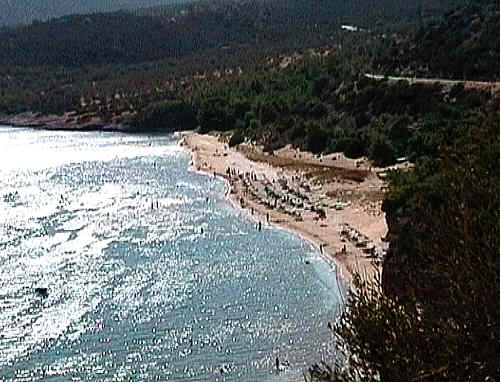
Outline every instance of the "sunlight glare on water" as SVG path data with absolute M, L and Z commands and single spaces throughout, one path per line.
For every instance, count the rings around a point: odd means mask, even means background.
M 0 127 L 0 211 L 2 222 L 0 236 L 0 381 L 81 380 L 92 381 L 160 380 L 165 381 L 282 381 L 298 379 L 309 364 L 331 356 L 332 338 L 327 326 L 338 305 L 337 289 L 334 276 L 310 245 L 294 235 L 269 227 L 258 233 L 252 220 L 225 200 L 225 184 L 220 180 L 188 171 L 189 155 L 172 136 L 139 136 L 110 133 L 64 133 Z M 277 356 L 286 367 L 278 376 L 273 368 Z M 48 288 L 47 298 L 35 292 L 35 288 Z

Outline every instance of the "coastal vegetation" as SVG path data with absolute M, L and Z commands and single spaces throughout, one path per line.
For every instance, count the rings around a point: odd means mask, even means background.
M 238 127 L 248 139 L 263 145 L 269 152 L 288 144 L 318 154 L 326 154 L 340 151 L 351 157 L 369 156 L 378 167 L 394 164 L 397 157 L 406 156 L 413 161 L 423 155 L 431 155 L 437 152 L 441 144 L 456 137 L 456 122 L 483 111 L 490 101 L 490 93 L 482 90 L 466 89 L 462 86 L 447 87 L 437 84 L 429 86 L 420 84 L 409 84 L 403 81 L 393 83 L 365 78 L 362 73 L 352 68 L 351 64 L 334 53 L 325 57 L 313 53 L 294 62 L 283 69 L 270 68 L 247 76 L 235 75 L 226 77 L 213 84 L 192 89 L 186 102 L 198 111 L 199 131 L 228 130 Z
M 99 13 L 88 15 L 73 15 L 23 26 L 0 29 L 0 114 L 10 115 L 30 111 L 46 114 L 61 114 L 69 110 L 97 115 L 106 121 L 112 115 L 120 117 L 125 111 L 134 113 L 154 102 L 162 101 L 193 82 L 216 78 L 227 71 L 251 73 L 262 68 L 267 62 L 317 49 L 342 50 L 342 55 L 365 68 L 380 54 L 387 55 L 385 33 L 401 29 L 405 36 L 411 31 L 416 17 L 421 22 L 435 19 L 461 0 L 420 0 L 409 3 L 396 0 L 384 0 L 371 3 L 336 1 L 307 2 L 302 0 L 287 1 L 249 1 L 198 2 L 151 8 L 134 12 Z M 363 27 L 363 32 L 354 33 L 341 29 L 342 22 Z
M 499 218 L 500 200 L 497 190 L 500 185 L 500 133 L 499 114 L 495 113 L 461 123 L 462 136 L 455 144 L 445 146 L 437 156 L 421 158 L 412 171 L 392 173 L 389 190 L 383 205 L 389 226 L 390 248 L 384 263 L 381 283 L 367 283 L 358 277 L 348 303 L 335 328 L 340 354 L 335 365 L 317 365 L 310 369 L 313 381 L 496 381 L 500 373 L 500 353 L 498 346 L 500 335 L 500 310 L 496 300 L 500 290 L 500 222 Z
M 103 124 L 117 118 L 133 132 L 167 132 L 190 129 L 205 133 L 215 130 L 228 133 L 230 147 L 248 140 L 263 146 L 270 153 L 287 145 L 317 154 L 340 152 L 351 158 L 367 156 L 374 166 L 386 167 L 403 157 L 415 164 L 408 171 L 390 171 L 383 207 L 388 224 L 390 244 L 380 281 L 374 284 L 356 277 L 346 308 L 333 329 L 339 351 L 337 360 L 311 367 L 309 378 L 315 381 L 497 381 L 500 374 L 500 312 L 498 302 L 500 279 L 500 199 L 497 191 L 500 186 L 500 149 L 499 98 L 488 87 L 436 82 L 431 84 L 366 77 L 365 73 L 498 81 L 500 6 L 494 2 L 478 2 L 449 10 L 458 2 L 416 1 L 406 7 L 402 1 L 356 2 L 297 1 L 197 3 L 137 11 L 69 17 L 0 31 L 0 114 L 11 115 L 29 111 L 60 115 L 71 110 L 78 117 L 99 117 Z M 352 31 L 340 29 L 344 20 L 360 27 Z
M 434 76 L 442 78 L 449 78 L 490 81 L 498 81 L 500 77 L 500 70 L 497 64 L 500 57 L 500 40 L 497 35 L 500 25 L 500 5 L 496 2 L 471 2 L 465 6 L 447 12 L 444 17 L 436 19 L 431 22 L 422 24 L 411 33 L 405 36 L 395 35 L 386 39 L 386 54 L 377 54 L 372 65 L 376 71 L 394 75 L 398 74 L 419 77 Z
M 263 145 L 271 151 L 289 144 L 318 154 L 342 151 L 350 157 L 369 156 L 378 167 L 393 164 L 398 157 L 407 157 L 413 161 L 420 156 L 433 154 L 444 140 L 454 138 L 453 126 L 468 115 L 483 111 L 490 98 L 489 91 L 456 86 L 373 80 L 365 77 L 364 73 L 382 69 L 404 74 L 406 52 L 395 54 L 396 45 L 389 49 L 383 48 L 390 40 L 383 31 L 396 30 L 390 37 L 403 33 L 410 47 L 421 35 L 422 26 L 417 27 L 408 22 L 417 15 L 429 25 L 470 26 L 464 21 L 470 6 L 448 14 L 440 22 L 437 16 L 448 9 L 445 5 L 423 4 L 406 8 L 388 0 L 383 13 L 360 11 L 366 6 L 325 3 L 321 8 L 297 0 L 294 4 L 278 2 L 238 3 L 195 3 L 131 12 L 73 16 L 6 30 L 1 38 L 0 113 L 10 115 L 29 111 L 58 115 L 71 111 L 84 121 L 96 116 L 103 125 L 112 121 L 122 122 L 136 132 L 152 130 L 172 131 L 199 127 L 200 132 L 238 128 L 244 137 Z M 374 28 L 354 33 L 340 29 L 341 20 L 348 15 L 351 20 Z M 387 20 L 395 17 L 399 22 L 381 26 L 373 20 Z M 495 7 L 477 7 L 476 17 Z M 437 67 L 424 74 L 443 74 Z M 200 38 L 187 38 L 197 30 Z M 496 18 L 487 16 L 486 21 L 493 23 Z

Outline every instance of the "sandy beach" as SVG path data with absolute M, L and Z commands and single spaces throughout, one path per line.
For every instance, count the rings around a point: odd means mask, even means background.
M 193 166 L 196 170 L 227 179 L 230 185 L 229 197 L 234 204 L 250 213 L 262 226 L 270 224 L 292 231 L 311 241 L 330 264 L 338 276 L 350 283 L 354 272 L 359 272 L 367 281 L 374 281 L 381 268 L 380 263 L 386 244 L 383 240 L 387 232 L 385 217 L 381 211 L 381 203 L 385 185 L 376 173 L 381 169 L 372 168 L 368 161 L 348 159 L 341 154 L 334 154 L 319 157 L 287 147 L 270 154 L 263 152 L 261 148 L 250 144 L 243 144 L 229 149 L 224 136 L 202 135 L 192 132 L 182 132 L 182 143 L 192 152 Z

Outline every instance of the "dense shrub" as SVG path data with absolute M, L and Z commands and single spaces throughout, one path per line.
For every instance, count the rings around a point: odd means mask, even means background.
M 154 103 L 143 109 L 133 123 L 134 130 L 139 131 L 150 131 L 159 130 L 167 132 L 171 132 L 181 130 L 187 130 L 194 129 L 198 124 L 194 110 L 192 106 L 182 101 L 165 101 L 163 102 Z
M 361 157 L 365 154 L 366 146 L 364 142 L 360 139 L 355 137 L 353 138 L 347 138 L 342 142 L 341 143 L 341 147 L 344 146 L 343 150 L 346 156 L 350 158 L 357 158 Z
M 313 153 L 320 153 L 324 151 L 328 144 L 329 137 L 329 133 L 315 125 L 311 126 L 311 130 L 308 135 L 307 142 L 307 149 Z
M 368 152 L 369 156 L 373 161 L 375 165 L 383 167 L 391 165 L 395 163 L 396 159 L 395 151 L 393 147 L 387 138 L 382 137 L 378 137 L 372 142 Z
M 233 147 L 238 145 L 244 142 L 244 138 L 245 139 L 241 131 L 241 130 L 237 129 L 232 135 L 228 143 L 229 147 Z
M 500 120 L 497 114 L 461 133 L 456 145 L 443 147 L 440 157 L 418 161 L 413 171 L 392 174 L 389 193 L 384 205 L 389 227 L 390 249 L 384 264 L 382 283 L 366 283 L 357 275 L 346 307 L 335 327 L 338 352 L 334 365 L 322 364 L 313 366 L 310 371 L 311 380 L 319 381 L 367 382 L 371 381 L 390 382 L 424 381 L 443 382 L 468 381 L 497 381 L 500 375 L 500 306 L 497 299 L 500 294 L 500 188 Z
M 200 126 L 200 132 L 204 133 L 215 130 L 222 131 L 226 131 L 232 129 L 234 126 L 235 121 L 227 99 L 219 97 L 208 97 L 210 98 L 203 99 L 199 107 L 198 114 L 198 119 Z

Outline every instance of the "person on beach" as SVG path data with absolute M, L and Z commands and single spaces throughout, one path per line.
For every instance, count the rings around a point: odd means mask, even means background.
M 266 215 L 266 220 L 268 224 L 270 220 L 270 216 L 268 212 Z
M 262 224 L 259 220 L 258 225 L 258 231 L 260 232 L 262 228 Z

